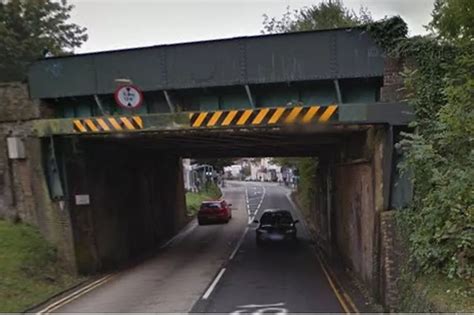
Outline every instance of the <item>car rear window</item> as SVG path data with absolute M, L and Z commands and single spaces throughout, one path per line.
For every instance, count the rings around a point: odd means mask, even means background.
M 266 213 L 262 215 L 261 219 L 261 223 L 265 225 L 286 224 L 292 223 L 294 221 L 293 220 L 292 216 L 288 213 L 276 212 L 278 213 Z
M 216 203 L 218 202 L 214 203 L 202 203 L 201 205 L 201 209 L 216 209 L 220 208 L 220 203 Z

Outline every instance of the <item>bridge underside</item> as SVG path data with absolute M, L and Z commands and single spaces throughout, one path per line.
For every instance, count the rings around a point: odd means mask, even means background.
M 366 132 L 372 125 L 327 125 L 310 128 L 289 128 L 271 127 L 228 129 L 160 131 L 140 133 L 72 136 L 72 138 L 81 143 L 93 143 L 103 147 L 112 149 L 120 147 L 127 148 L 132 152 L 136 150 L 152 150 L 161 151 L 167 154 L 188 158 L 242 157 L 293 156 L 315 156 L 338 146 L 357 141 L 362 147 Z

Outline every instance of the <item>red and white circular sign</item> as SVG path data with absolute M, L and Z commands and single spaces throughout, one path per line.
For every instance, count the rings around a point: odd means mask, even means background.
M 115 100 L 118 105 L 124 108 L 131 109 L 136 109 L 140 107 L 143 101 L 143 95 L 141 91 L 136 86 L 132 85 L 124 85 L 117 88 L 114 94 Z

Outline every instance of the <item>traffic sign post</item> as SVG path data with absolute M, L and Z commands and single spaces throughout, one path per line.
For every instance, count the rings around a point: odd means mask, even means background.
M 143 94 L 139 88 L 133 85 L 122 85 L 117 88 L 114 94 L 115 101 L 120 107 L 133 110 L 133 109 L 137 109 L 142 105 L 143 101 Z

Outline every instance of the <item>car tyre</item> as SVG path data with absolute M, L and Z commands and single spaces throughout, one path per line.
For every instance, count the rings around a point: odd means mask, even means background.
M 263 242 L 259 236 L 256 236 L 256 243 L 257 247 L 261 247 L 263 244 Z
M 205 221 L 202 219 L 198 219 L 198 225 L 205 225 Z

